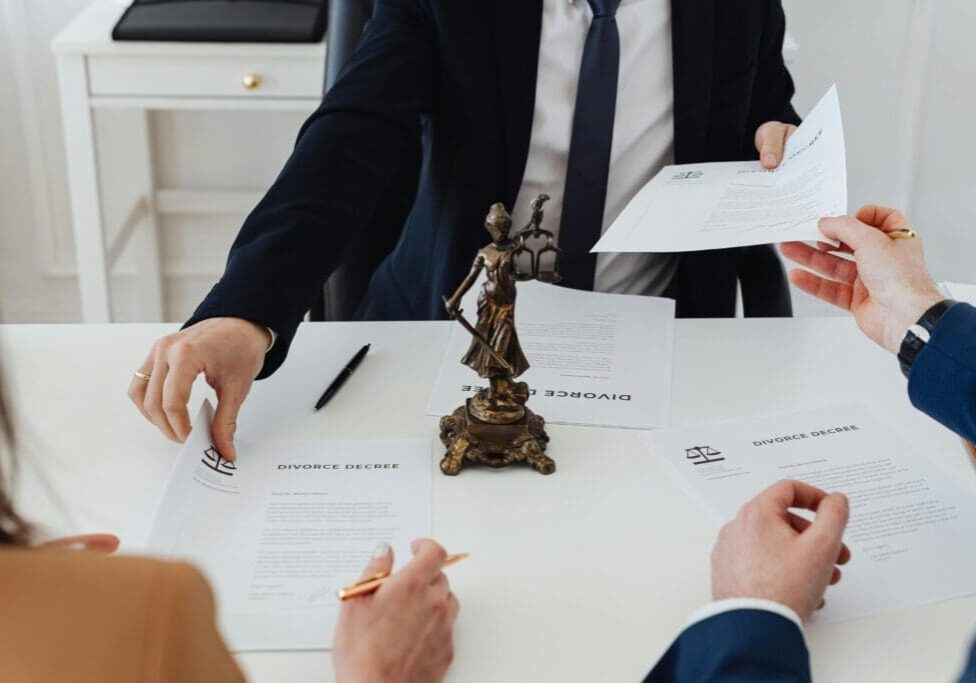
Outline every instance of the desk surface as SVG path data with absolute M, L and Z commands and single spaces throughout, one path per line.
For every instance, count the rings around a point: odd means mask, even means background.
M 628 431 L 551 425 L 551 452 L 559 468 L 550 478 L 525 469 L 502 471 L 470 470 L 453 479 L 434 474 L 434 535 L 453 551 L 470 551 L 473 558 L 449 571 L 462 606 L 456 632 L 456 658 L 449 681 L 638 681 L 674 638 L 688 613 L 709 599 L 709 553 L 716 532 L 701 508 L 685 496 L 666 470 Z M 156 337 L 174 328 L 166 325 L 116 325 L 112 326 L 0 326 L 0 351 L 21 429 L 22 477 L 17 499 L 23 511 L 55 532 L 110 531 L 122 534 L 126 547 L 139 548 L 177 449 L 146 424 L 124 395 L 131 373 Z M 938 465 L 976 495 L 976 477 L 957 438 L 911 408 L 895 360 L 863 339 L 848 319 L 677 321 L 671 424 L 679 425 L 854 401 L 876 405 Z M 437 419 L 422 414 L 449 332 L 449 323 L 304 324 L 288 361 L 276 376 L 255 386 L 240 419 L 242 435 L 278 438 L 437 437 Z M 807 633 L 816 678 L 823 681 L 950 681 L 959 670 L 976 621 L 976 597 L 841 624 L 810 627 Z M 331 681 L 328 652 L 242 654 L 240 660 L 252 682 Z M 373 343 L 370 355 L 336 400 L 318 415 L 310 410 L 319 392 L 356 347 L 368 341 Z M 201 381 L 194 389 L 194 409 L 209 391 Z

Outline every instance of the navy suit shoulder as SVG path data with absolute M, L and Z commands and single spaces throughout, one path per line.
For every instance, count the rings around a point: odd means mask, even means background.
M 684 630 L 645 679 L 645 683 L 810 683 L 811 677 L 808 652 L 801 632 L 795 623 L 778 614 L 762 610 L 740 609 L 721 613 L 692 625 Z
M 956 303 L 946 312 L 933 329 L 930 341 L 918 355 L 913 364 L 909 379 L 908 390 L 913 405 L 967 440 L 976 443 L 976 308 L 966 303 Z
M 961 683 L 976 683 L 976 643 L 970 648 L 969 656 L 964 669 L 958 680 Z

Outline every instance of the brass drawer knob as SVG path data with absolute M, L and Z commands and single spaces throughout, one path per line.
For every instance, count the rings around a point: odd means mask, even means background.
M 259 88 L 262 83 L 261 77 L 258 74 L 250 73 L 243 76 L 242 83 L 243 87 L 248 90 L 255 90 Z

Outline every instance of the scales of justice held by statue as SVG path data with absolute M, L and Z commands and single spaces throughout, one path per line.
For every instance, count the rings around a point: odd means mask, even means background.
M 532 280 L 551 283 L 558 283 L 561 250 L 554 245 L 554 233 L 542 228 L 543 205 L 550 197 L 540 194 L 531 202 L 532 216 L 528 225 L 510 237 L 511 219 L 502 203 L 493 204 L 484 223 L 493 241 L 479 250 L 469 273 L 452 296 L 444 299 L 448 316 L 459 322 L 472 337 L 471 345 L 461 360 L 488 383 L 451 414 L 440 418 L 440 437 L 447 451 L 439 466 L 445 475 L 457 475 L 465 465 L 481 463 L 496 468 L 524 462 L 542 474 L 555 472 L 555 463 L 545 452 L 549 438 L 544 429 L 544 419 L 528 409 L 529 386 L 515 379 L 530 368 L 517 336 L 515 321 L 516 282 Z M 469 323 L 460 307 L 461 300 L 484 272 L 485 278 L 478 297 L 476 324 Z

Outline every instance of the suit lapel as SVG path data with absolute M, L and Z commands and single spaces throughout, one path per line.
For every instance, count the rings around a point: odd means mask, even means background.
M 521 184 L 529 149 L 536 87 L 542 16 L 542 0 L 486 0 L 493 27 L 492 36 L 497 66 L 498 117 L 503 141 L 502 176 L 500 181 L 504 194 L 502 199 L 508 208 L 512 209 Z
M 714 46 L 714 0 L 672 0 L 672 38 L 673 46 L 675 157 L 676 163 L 695 163 L 704 160 L 705 146 L 708 129 L 713 69 L 712 65 Z

